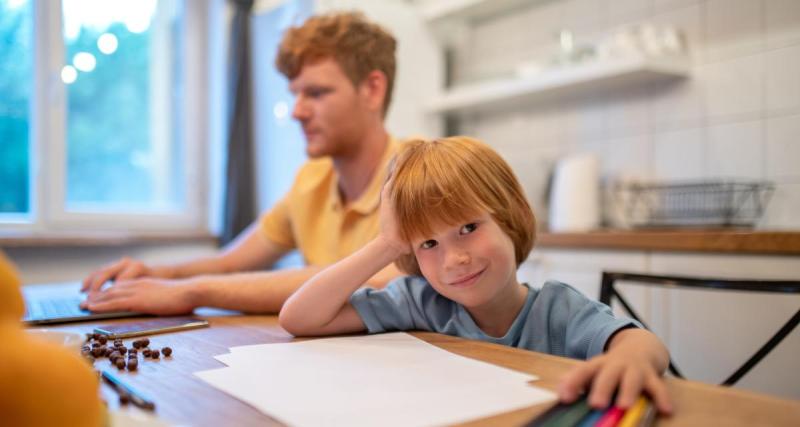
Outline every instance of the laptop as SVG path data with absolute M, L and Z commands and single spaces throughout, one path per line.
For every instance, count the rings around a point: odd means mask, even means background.
M 100 319 L 107 319 L 140 316 L 143 314 L 131 312 L 112 312 L 96 313 L 80 309 L 79 304 L 86 298 L 86 294 L 80 292 L 81 282 L 67 282 L 61 283 L 22 286 L 22 292 L 26 307 L 23 323 L 29 325 L 41 325 L 84 321 Z

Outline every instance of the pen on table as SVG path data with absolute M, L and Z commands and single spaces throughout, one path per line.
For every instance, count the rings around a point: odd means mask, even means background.
M 132 403 L 138 407 L 148 410 L 155 410 L 155 403 L 147 398 L 141 393 L 132 387 L 126 384 L 120 379 L 109 371 L 103 370 L 100 372 L 102 377 L 119 395 L 125 394 L 130 397 Z

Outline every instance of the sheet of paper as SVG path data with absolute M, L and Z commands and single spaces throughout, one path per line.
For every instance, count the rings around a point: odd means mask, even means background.
M 480 418 L 540 403 L 554 398 L 553 393 L 527 384 L 534 376 L 499 367 L 453 354 L 403 333 L 334 338 L 291 343 L 269 344 L 231 348 L 231 353 L 215 357 L 229 367 L 195 373 L 199 378 L 289 425 L 306 426 L 329 425 L 355 426 L 364 425 L 400 426 L 443 425 Z

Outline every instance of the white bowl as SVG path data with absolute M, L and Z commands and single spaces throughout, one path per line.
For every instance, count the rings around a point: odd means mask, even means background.
M 50 329 L 29 329 L 25 331 L 30 337 L 63 346 L 76 354 L 80 354 L 80 352 L 82 345 L 85 340 L 85 336 L 77 333 L 63 331 Z

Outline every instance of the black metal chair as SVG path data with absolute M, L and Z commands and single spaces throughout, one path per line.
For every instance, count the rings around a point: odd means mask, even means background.
M 800 281 L 786 281 L 738 280 L 655 275 L 634 273 L 616 272 L 603 272 L 600 295 L 600 301 L 611 306 L 612 299 L 616 298 L 629 316 L 643 324 L 645 328 L 649 328 L 629 303 L 614 286 L 617 281 L 621 281 L 650 286 L 654 285 L 663 288 L 678 288 L 711 289 L 735 291 L 747 291 L 777 293 L 791 293 L 800 294 Z M 724 381 L 720 385 L 731 386 L 737 382 L 755 366 L 787 336 L 793 331 L 800 321 L 800 308 L 764 345 L 739 368 Z M 675 377 L 684 378 L 670 358 L 669 370 Z

